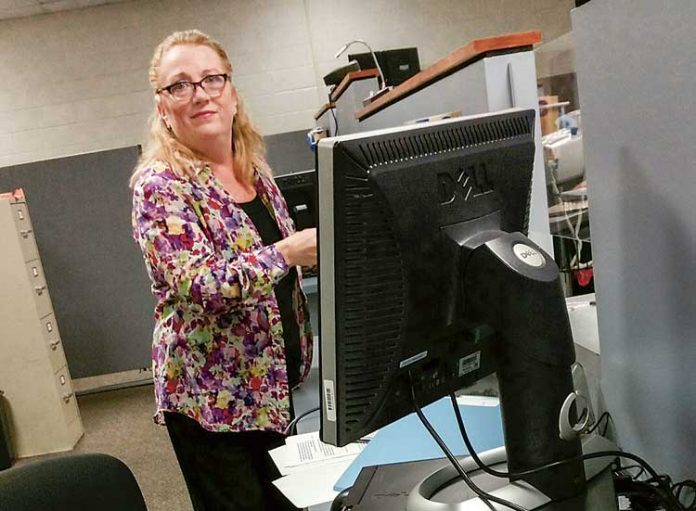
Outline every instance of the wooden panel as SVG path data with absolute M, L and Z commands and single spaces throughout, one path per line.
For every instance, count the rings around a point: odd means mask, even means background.
M 491 53 L 526 48 L 541 42 L 541 31 L 529 31 L 473 40 L 466 45 L 455 50 L 432 65 L 415 75 L 355 114 L 356 118 L 361 121 L 400 100 L 455 72 L 469 64 Z
M 369 69 L 365 70 L 349 72 L 335 88 L 330 95 L 331 102 L 336 102 L 349 86 L 352 82 L 372 78 L 377 78 L 379 75 L 377 69 Z
M 335 108 L 335 103 L 333 102 L 326 102 L 315 114 L 313 119 L 317 120 L 327 111 L 332 108 Z

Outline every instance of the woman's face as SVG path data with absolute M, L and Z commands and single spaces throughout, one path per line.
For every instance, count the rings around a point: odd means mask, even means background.
M 224 143 L 231 147 L 232 125 L 237 105 L 236 91 L 231 83 L 225 82 L 220 94 L 216 96 L 210 94 L 200 86 L 196 86 L 190 99 L 179 100 L 164 89 L 159 95 L 158 111 L 163 120 L 171 129 L 178 140 L 188 147 L 205 154 L 208 147 L 215 144 Z M 160 87 L 166 87 L 181 81 L 198 82 L 208 76 L 228 73 L 220 56 L 210 47 L 203 45 L 187 45 L 176 45 L 163 54 L 160 64 Z

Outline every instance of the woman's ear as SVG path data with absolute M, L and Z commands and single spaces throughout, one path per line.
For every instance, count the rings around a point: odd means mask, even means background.
M 160 114 L 160 118 L 163 123 L 168 131 L 172 131 L 172 128 L 170 124 L 167 119 L 166 115 L 164 115 Z
M 157 106 L 157 111 L 160 119 L 163 123 L 165 126 L 167 130 L 171 131 L 171 126 L 168 121 L 167 119 L 167 115 L 164 109 L 160 104 L 158 101 L 156 108 Z
M 231 92 L 234 105 L 234 110 L 233 117 L 236 116 L 239 104 L 239 99 L 236 87 L 232 84 L 230 84 L 231 88 Z

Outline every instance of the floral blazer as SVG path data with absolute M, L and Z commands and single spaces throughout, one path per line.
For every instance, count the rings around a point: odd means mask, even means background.
M 157 410 L 154 421 L 163 425 L 163 411 L 180 412 L 198 421 L 205 429 L 213 431 L 284 430 L 290 420 L 289 393 L 281 318 L 273 288 L 289 270 L 284 258 L 273 245 L 265 247 L 252 221 L 230 196 L 208 166 L 199 169 L 196 178 L 178 177 L 166 162 L 156 162 L 142 173 L 133 189 L 133 235 L 142 250 L 156 300 L 152 357 Z M 282 236 L 286 237 L 295 230 L 284 200 L 266 167 L 261 171 L 255 166 L 255 189 L 277 221 Z M 312 353 L 312 335 L 300 276 L 293 295 L 294 310 L 299 326 L 302 358 L 301 379 L 306 379 L 310 368 Z

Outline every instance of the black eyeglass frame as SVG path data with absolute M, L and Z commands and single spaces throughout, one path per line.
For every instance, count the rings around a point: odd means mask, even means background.
M 224 81 L 223 85 L 220 89 L 221 92 L 224 88 L 224 86 L 227 82 L 231 82 L 231 76 L 226 73 L 217 73 L 213 74 L 207 75 L 200 80 L 195 82 L 187 80 L 179 80 L 167 86 L 162 87 L 156 90 L 156 94 L 159 94 L 165 91 L 172 97 L 175 99 L 179 99 L 171 92 L 171 88 L 177 85 L 185 83 L 189 84 L 193 86 L 191 97 L 195 94 L 196 87 L 199 87 L 208 94 L 208 92 L 202 83 L 209 79 L 215 77 L 223 77 Z

